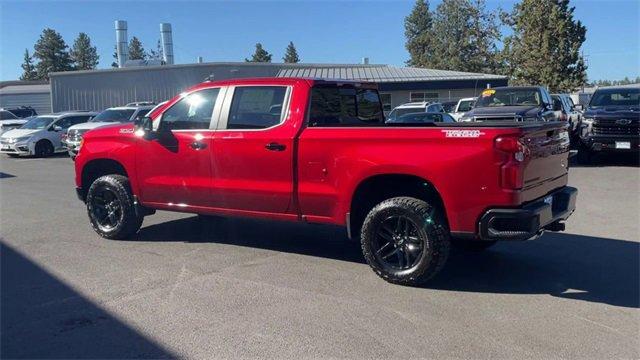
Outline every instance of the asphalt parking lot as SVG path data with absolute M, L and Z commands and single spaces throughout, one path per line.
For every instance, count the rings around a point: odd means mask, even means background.
M 401 287 L 383 282 L 365 265 L 358 246 L 344 242 L 343 230 L 321 226 L 232 219 L 203 222 L 191 215 L 162 212 L 146 219 L 136 240 L 110 241 L 98 237 L 89 226 L 83 204 L 76 199 L 73 187 L 73 163 L 69 158 L 60 156 L 46 159 L 0 159 L 1 232 L 1 357 L 6 358 L 328 358 L 435 358 L 640 358 L 640 303 L 640 171 L 634 158 L 621 161 L 606 159 L 600 166 L 571 168 L 570 184 L 579 188 L 578 208 L 563 233 L 547 234 L 534 242 L 502 243 L 481 254 L 454 253 L 444 271 L 433 282 L 422 288 Z

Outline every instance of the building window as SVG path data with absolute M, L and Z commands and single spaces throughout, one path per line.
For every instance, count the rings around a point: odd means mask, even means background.
M 383 106 L 383 111 L 387 112 L 392 110 L 392 95 L 389 93 L 380 93 L 380 99 Z
M 411 92 L 410 95 L 410 102 L 414 102 L 437 101 L 439 97 L 438 93 L 430 92 Z

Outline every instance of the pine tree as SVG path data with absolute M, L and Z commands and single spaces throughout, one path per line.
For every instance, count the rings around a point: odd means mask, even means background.
M 585 41 L 586 27 L 579 21 L 573 19 L 574 7 L 569 7 L 569 0 L 522 0 L 513 10 L 508 19 L 514 34 L 505 39 L 504 46 L 505 58 L 507 59 L 508 71 L 514 84 L 539 84 L 547 86 L 552 92 L 567 92 L 582 86 L 586 81 L 586 65 L 580 53 L 581 44 Z
M 48 79 L 49 72 L 68 71 L 73 70 L 72 61 L 67 49 L 68 47 L 59 33 L 52 29 L 46 27 L 34 47 L 35 48 L 34 57 L 39 60 L 36 66 L 37 76 L 41 79 Z
M 128 59 L 131 60 L 145 60 L 147 56 L 145 51 L 141 42 L 138 38 L 134 36 L 131 40 L 129 44 L 129 52 Z
M 91 41 L 89 37 L 86 33 L 80 32 L 70 52 L 70 55 L 74 63 L 75 69 L 80 70 L 87 70 L 94 69 L 97 67 L 99 60 L 99 56 L 97 53 L 97 48 L 91 45 Z
M 283 57 L 283 61 L 286 63 L 296 63 L 300 62 L 296 47 L 294 46 L 293 42 L 290 41 L 289 45 L 287 47 L 285 52 L 285 56 Z
M 245 58 L 246 63 L 247 62 L 269 62 L 270 64 L 273 55 L 264 50 L 261 43 L 257 43 L 255 46 L 255 51 L 251 58 L 252 59 Z
M 434 51 L 433 46 L 432 19 L 432 14 L 429 9 L 429 4 L 428 0 L 417 0 L 411 13 L 405 18 L 404 22 L 406 42 L 405 46 L 411 58 L 406 62 L 408 66 L 421 67 L 433 67 L 434 60 L 437 56 Z
M 496 21 L 496 14 L 491 13 L 486 10 L 484 0 L 443 0 L 434 13 L 432 26 L 433 38 L 432 43 L 437 55 L 432 62 L 434 67 L 439 69 L 460 71 L 492 73 L 498 71 L 498 52 L 496 44 L 500 37 L 499 27 Z
M 29 53 L 28 49 L 25 49 L 24 56 L 24 61 L 21 67 L 23 69 L 23 73 L 20 77 L 20 80 L 38 80 L 39 78 L 35 67 L 33 63 L 33 57 Z
M 117 45 L 114 46 L 114 51 L 113 56 L 112 54 L 114 60 L 111 64 L 111 67 L 116 68 L 118 68 L 119 67 L 118 62 Z

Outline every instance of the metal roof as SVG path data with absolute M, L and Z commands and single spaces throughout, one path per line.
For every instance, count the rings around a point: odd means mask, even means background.
M 336 65 L 334 66 L 326 65 L 321 67 L 311 66 L 305 66 L 291 67 L 280 69 L 277 75 L 279 77 L 329 78 L 334 79 L 365 80 L 378 83 L 393 82 L 406 82 L 447 80 L 506 79 L 506 76 L 490 74 L 463 72 L 422 68 L 402 67 L 396 67 L 385 65 Z
M 10 85 L 0 88 L 0 95 L 15 94 L 24 94 L 45 93 L 50 93 L 50 84 L 37 84 L 33 85 L 29 84 L 30 85 Z

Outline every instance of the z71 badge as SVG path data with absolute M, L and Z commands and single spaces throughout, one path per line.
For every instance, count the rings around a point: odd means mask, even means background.
M 442 130 L 443 133 L 445 133 L 445 137 L 449 138 L 453 137 L 454 138 L 477 138 L 486 133 L 479 131 L 481 130 Z

